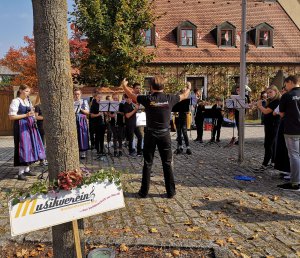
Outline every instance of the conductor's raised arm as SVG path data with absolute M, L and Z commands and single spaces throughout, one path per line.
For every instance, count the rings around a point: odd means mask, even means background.
M 187 99 L 189 97 L 191 88 L 191 83 L 189 82 L 186 83 L 186 88 L 184 92 L 183 93 L 179 95 L 180 99 L 180 101 Z
M 128 86 L 128 80 L 127 82 L 126 78 L 124 78 L 121 83 L 121 85 L 123 88 L 126 95 L 134 101 L 132 102 L 135 102 L 136 104 L 137 100 L 137 95 L 133 93 L 131 88 L 129 87 Z

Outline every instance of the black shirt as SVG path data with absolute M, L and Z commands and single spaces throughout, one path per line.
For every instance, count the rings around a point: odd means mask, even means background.
M 125 121 L 124 114 L 120 114 L 123 113 L 124 113 L 124 103 L 120 103 L 119 106 L 119 112 L 121 112 L 121 113 L 117 113 L 117 123 L 116 121 L 117 126 L 123 126 L 125 125 Z
M 202 104 L 198 104 L 197 106 L 195 119 L 197 120 L 199 119 L 203 119 L 204 117 L 205 107 L 206 106 Z
M 156 92 L 150 95 L 139 95 L 137 98 L 137 102 L 141 104 L 145 107 L 147 127 L 157 129 L 168 129 L 169 127 L 170 117 L 171 111 L 174 105 L 180 101 L 179 95 L 167 94 L 160 92 Z
M 40 133 L 40 134 L 44 134 L 43 121 L 44 120 L 37 120 L 37 126 Z M 35 106 L 35 113 L 38 113 L 38 116 L 43 116 L 40 105 L 36 105 L 38 106 Z
M 267 126 L 271 126 L 271 127 L 278 124 L 280 120 L 280 117 L 278 115 L 274 116 L 273 113 L 273 112 L 277 107 L 279 104 L 280 100 L 278 99 L 276 99 L 267 104 L 265 108 L 269 108 L 273 111 L 272 112 L 268 114 L 264 114 L 264 125 Z
M 125 122 L 127 127 L 135 127 L 136 125 L 136 113 L 134 113 L 130 118 L 126 118 L 126 115 L 125 118 Z M 124 114 L 132 112 L 135 108 L 134 103 L 128 104 L 126 101 L 123 106 L 123 110 Z
M 214 113 L 214 118 L 221 119 L 223 118 L 222 112 L 223 106 L 221 105 L 222 106 L 217 106 L 217 104 L 214 104 L 212 107 L 212 109 Z
M 99 112 L 99 103 L 94 99 L 92 102 L 91 108 L 90 109 L 90 113 L 93 114 L 98 114 Z M 104 123 L 103 116 L 101 115 L 102 116 L 91 118 L 89 119 L 91 119 L 91 123 L 93 123 L 103 125 Z
M 290 135 L 300 135 L 300 87 L 295 87 L 290 91 L 282 96 L 280 102 L 279 111 L 285 113 L 285 116 L 284 133 Z

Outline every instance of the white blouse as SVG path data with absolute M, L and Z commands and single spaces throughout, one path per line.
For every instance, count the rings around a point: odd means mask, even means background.
M 20 98 L 17 98 L 13 99 L 11 103 L 9 108 L 9 112 L 8 115 L 13 116 L 13 115 L 17 115 L 17 114 L 19 107 L 20 103 L 25 106 L 30 107 L 30 103 L 27 99 L 23 100 Z

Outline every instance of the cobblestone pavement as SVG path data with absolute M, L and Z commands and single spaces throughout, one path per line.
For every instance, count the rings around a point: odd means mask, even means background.
M 238 146 L 224 147 L 230 140 L 232 136 L 232 128 L 222 128 L 220 148 L 217 144 L 207 145 L 191 141 L 192 155 L 174 155 L 174 161 L 177 195 L 172 199 L 165 198 L 165 189 L 162 174 L 162 168 L 157 152 L 153 168 L 154 175 L 151 179 L 150 195 L 145 199 L 139 199 L 136 194 L 140 187 L 141 173 L 143 162 L 142 158 L 133 158 L 126 155 L 120 158 L 113 158 L 109 156 L 101 161 L 95 160 L 95 152 L 89 152 L 87 160 L 81 164 L 92 170 L 112 166 L 126 171 L 122 177 L 126 208 L 91 217 L 85 220 L 85 232 L 88 242 L 107 244 L 148 245 L 170 247 L 205 248 L 213 248 L 215 253 L 216 257 L 232 257 L 242 254 L 252 257 L 300 257 L 300 192 L 290 192 L 277 189 L 276 185 L 282 182 L 278 171 L 270 170 L 260 174 L 255 174 L 253 169 L 260 166 L 263 156 L 263 126 L 246 126 L 245 155 L 245 160 L 242 164 L 238 163 Z M 0 185 L 1 189 L 0 228 L 0 241 L 14 240 L 19 241 L 51 241 L 50 230 L 41 230 L 14 238 L 10 237 L 8 211 L 5 199 L 5 193 L 8 188 L 20 188 L 38 179 L 31 179 L 26 184 L 16 180 L 17 170 L 12 166 L 13 144 L 11 137 L 1 137 L 0 142 Z M 252 176 L 257 179 L 252 182 L 234 180 L 235 175 L 243 175 Z M 40 173 L 47 168 L 35 166 L 35 171 Z M 210 132 L 205 131 L 204 140 L 210 139 Z M 173 143 L 174 151 L 176 146 L 175 134 Z M 194 130 L 190 135 L 195 138 Z

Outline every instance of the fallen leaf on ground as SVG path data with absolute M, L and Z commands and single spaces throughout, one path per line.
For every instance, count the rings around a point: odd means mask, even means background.
M 249 240 L 253 240 L 258 238 L 258 234 L 256 234 L 252 235 L 252 236 L 247 239 Z
M 218 239 L 214 242 L 218 245 L 221 246 L 225 246 L 225 241 L 221 239 Z
M 254 197 L 259 197 L 259 194 L 252 192 L 251 192 L 247 195 Z
M 127 232 L 131 232 L 131 229 L 128 227 L 124 227 L 124 232 L 129 233 Z
M 91 234 L 93 231 L 92 230 L 88 230 L 88 229 L 84 231 L 84 234 L 87 235 Z
M 31 250 L 29 254 L 30 257 L 35 257 L 39 255 L 39 252 L 36 250 Z
M 266 197 L 264 195 L 263 197 L 259 198 L 260 201 L 264 203 L 266 203 L 270 200 Z
M 187 228 L 187 232 L 194 232 L 200 228 L 196 226 L 192 227 Z
M 151 233 L 158 233 L 158 230 L 155 228 L 150 228 L 149 231 Z
M 176 257 L 180 255 L 180 251 L 178 250 L 173 250 L 172 253 L 173 256 Z
M 178 238 L 181 236 L 177 233 L 175 233 L 171 236 Z
M 51 250 L 47 252 L 46 256 L 49 257 L 53 257 L 53 251 Z
M 235 243 L 234 239 L 231 237 L 230 237 L 226 239 L 227 242 L 233 244 Z
M 120 246 L 120 251 L 123 252 L 128 252 L 129 250 L 129 249 L 123 242 Z
M 186 225 L 192 225 L 192 222 L 191 221 L 187 221 L 183 224 Z
M 170 210 L 167 208 L 166 208 L 162 211 L 165 213 L 170 213 Z
M 240 253 L 236 250 L 231 250 L 234 255 L 238 257 L 240 257 Z
M 290 230 L 296 233 L 300 233 L 300 230 L 296 229 L 292 227 L 291 226 Z
M 266 258 L 276 258 L 273 256 L 268 256 L 267 254 Z
M 240 253 L 240 256 L 243 258 L 251 258 L 251 257 L 243 253 Z
M 174 256 L 170 253 L 166 253 L 165 256 L 169 258 L 173 257 Z
M 275 196 L 271 196 L 270 199 L 271 200 L 275 202 L 275 201 L 279 200 L 279 196 L 273 195 Z
M 27 249 L 23 249 L 20 251 L 16 252 L 16 256 L 18 257 L 22 257 L 28 254 L 28 250 Z
M 149 252 L 155 250 L 153 247 L 144 247 L 144 251 L 147 252 Z

